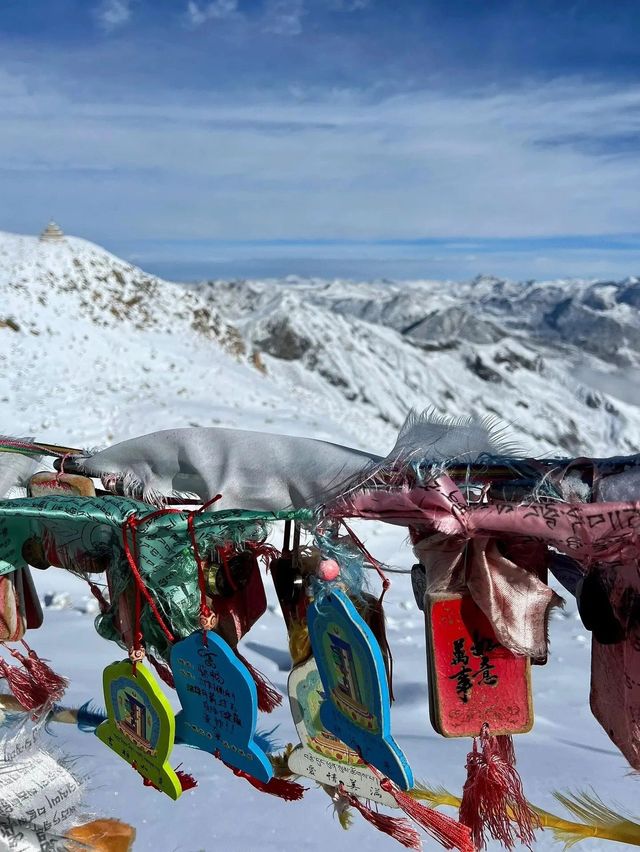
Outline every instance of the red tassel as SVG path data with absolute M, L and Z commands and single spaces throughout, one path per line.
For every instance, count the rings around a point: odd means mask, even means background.
M 461 852 L 474 852 L 474 846 L 469 828 L 460 822 L 421 803 L 403 791 L 387 777 L 380 782 L 381 789 L 393 796 L 400 809 L 418 824 L 446 849 L 457 849 Z
M 69 683 L 67 679 L 53 671 L 49 665 L 43 660 L 38 655 L 34 650 L 30 648 L 24 640 L 21 641 L 28 653 L 26 657 L 18 652 L 12 650 L 11 652 L 22 664 L 27 670 L 35 683 L 39 685 L 51 701 L 59 701 L 62 697 Z
M 183 771 L 179 769 L 176 769 L 175 772 L 180 782 L 183 792 L 194 788 L 198 786 L 197 780 L 190 774 Z
M 173 675 L 171 669 L 163 662 L 154 657 L 152 654 L 147 651 L 146 656 L 153 666 L 161 679 L 166 685 L 175 690 L 175 684 Z
M 236 647 L 235 652 L 238 658 L 246 667 L 254 681 L 257 687 L 258 709 L 263 712 L 269 713 L 282 704 L 282 696 L 263 674 L 253 667 L 239 652 Z
M 349 793 L 341 783 L 338 789 L 341 796 L 347 799 L 348 803 L 362 815 L 364 819 L 380 831 L 390 836 L 409 849 L 421 850 L 422 846 L 419 834 L 406 819 L 392 817 L 369 808 L 355 796 Z
M 497 735 L 495 738 L 497 751 L 501 759 L 511 766 L 515 766 L 516 762 L 516 758 L 513 737 L 510 735 Z
M 508 849 L 513 849 L 518 841 L 530 849 L 535 840 L 534 829 L 540 828 L 540 821 L 525 799 L 521 780 L 514 766 L 515 756 L 510 738 L 490 736 L 489 725 L 484 725 L 478 738 L 474 738 L 473 749 L 467 756 L 467 779 L 464 786 L 460 812 L 460 821 L 469 827 L 476 847 L 481 849 L 486 847 L 485 831 Z
M 191 774 L 184 772 L 178 768 L 174 770 L 180 782 L 183 792 L 198 786 L 198 782 Z M 149 779 L 143 776 L 142 777 L 143 785 L 147 787 L 151 787 L 161 792 L 161 788 L 156 785 Z M 132 764 L 132 768 L 137 771 L 138 771 L 135 761 Z
M 256 788 L 262 792 L 279 797 L 286 801 L 297 801 L 303 798 L 306 788 L 295 782 L 286 779 L 274 777 L 270 779 L 267 783 L 262 782 L 247 774 L 234 769 L 234 773 L 244 778 Z
M 281 554 L 279 550 L 275 547 L 266 542 L 246 542 L 246 547 L 253 553 L 256 558 L 262 558 L 266 570 L 269 571 L 271 563 L 276 559 L 280 558 Z
M 303 798 L 306 788 L 299 784 L 282 778 L 273 777 L 267 782 L 263 782 L 240 769 L 232 766 L 222 759 L 219 751 L 215 751 L 215 756 L 237 776 L 246 780 L 255 788 L 261 792 L 267 793 L 278 797 L 288 801 L 297 801 Z
M 35 710 L 40 708 L 47 703 L 49 696 L 40 684 L 36 683 L 27 671 L 13 666 L 8 665 L 6 661 L 0 659 L 0 676 L 5 678 L 12 693 L 22 706 L 27 710 Z

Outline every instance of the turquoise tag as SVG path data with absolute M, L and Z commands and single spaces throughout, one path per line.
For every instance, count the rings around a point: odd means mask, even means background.
M 257 692 L 255 683 L 245 667 L 225 640 L 210 630 L 205 634 L 198 632 L 179 642 L 171 649 L 171 665 L 177 692 L 183 709 L 176 715 L 176 735 L 179 740 L 198 749 L 212 753 L 218 752 L 224 762 L 266 783 L 273 777 L 273 770 L 267 754 L 257 745 L 254 738 L 257 721 Z
M 405 756 L 392 737 L 390 730 L 390 698 L 383 657 L 377 640 L 348 597 L 339 588 L 309 606 L 307 616 L 310 640 L 324 692 L 324 700 L 320 708 L 320 719 L 325 728 L 361 755 L 365 761 L 375 767 L 405 791 L 413 786 L 413 775 Z

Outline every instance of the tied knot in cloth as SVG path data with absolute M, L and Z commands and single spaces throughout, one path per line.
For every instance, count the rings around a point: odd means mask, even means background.
M 420 538 L 414 545 L 414 554 L 426 568 L 427 593 L 451 593 L 468 591 L 489 621 L 500 644 L 513 653 L 543 660 L 547 654 L 547 624 L 551 607 L 563 605 L 562 599 L 537 576 L 536 570 L 546 563 L 546 547 L 537 543 L 513 545 L 510 552 L 512 560 L 503 553 L 496 539 L 486 536 L 467 539 L 436 533 Z
M 542 523 L 552 539 L 556 519 L 554 513 L 530 513 L 527 506 L 514 511 L 512 506 L 470 505 L 451 478 L 443 474 L 432 479 L 422 487 L 395 491 L 362 491 L 337 502 L 331 510 L 337 514 L 352 514 L 410 526 L 416 557 L 426 567 L 427 593 L 451 593 L 468 591 L 490 622 L 499 642 L 513 653 L 541 660 L 547 656 L 547 621 L 551 608 L 562 605 L 562 599 L 540 579 L 539 573 L 545 568 L 548 556 L 546 542 L 533 539 Z
M 447 593 L 467 591 L 488 619 L 500 644 L 513 653 L 544 661 L 548 652 L 548 616 L 553 607 L 563 605 L 563 600 L 537 576 L 545 568 L 548 556 L 546 544 L 538 542 L 500 542 L 497 538 L 479 533 L 474 515 L 461 492 L 449 477 L 441 476 L 434 480 L 433 487 L 425 489 L 433 526 L 438 532 L 423 534 L 419 527 L 413 530 L 415 556 L 426 567 L 427 593 Z

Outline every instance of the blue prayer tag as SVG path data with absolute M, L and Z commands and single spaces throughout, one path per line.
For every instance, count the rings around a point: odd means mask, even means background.
M 204 642 L 202 632 L 195 633 L 175 645 L 171 652 L 171 664 L 177 692 L 183 709 L 176 715 L 176 739 L 204 751 L 216 753 L 228 764 L 266 783 L 273 777 L 273 770 L 267 754 L 257 745 L 254 738 L 257 721 L 257 693 L 256 686 L 248 671 L 225 640 L 214 632 L 208 631 Z
M 384 662 L 377 640 L 348 597 L 339 588 L 312 604 L 307 611 L 308 628 L 314 655 L 324 690 L 324 700 L 320 708 L 320 718 L 325 728 L 359 753 L 368 762 L 405 790 L 413 787 L 413 775 L 405 756 L 392 737 L 390 730 L 390 698 Z

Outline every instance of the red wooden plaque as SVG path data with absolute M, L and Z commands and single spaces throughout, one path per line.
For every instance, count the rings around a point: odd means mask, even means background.
M 434 729 L 445 737 L 477 736 L 484 723 L 489 723 L 492 734 L 526 733 L 533 726 L 533 714 L 530 675 L 530 659 L 513 654 L 498 643 L 490 623 L 469 595 L 435 594 L 425 597 L 429 675 L 430 716 Z

